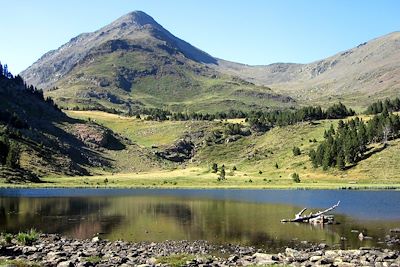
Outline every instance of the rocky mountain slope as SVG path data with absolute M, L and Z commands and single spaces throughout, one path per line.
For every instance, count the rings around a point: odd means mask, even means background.
M 268 86 L 281 93 L 290 95 L 298 101 L 307 103 L 326 102 L 332 99 L 339 99 L 346 103 L 357 106 L 364 106 L 378 98 L 397 96 L 400 89 L 400 31 L 392 33 L 361 44 L 353 48 L 339 53 L 328 58 L 307 64 L 278 63 L 265 66 L 251 66 L 220 60 L 214 67 L 219 71 L 238 76 L 248 81 Z
M 148 169 L 157 164 L 145 150 L 107 128 L 93 122 L 70 118 L 55 105 L 51 99 L 43 97 L 43 93 L 32 86 L 26 86 L 24 82 L 19 76 L 15 77 L 11 75 L 5 76 L 0 72 L 0 177 L 10 182 L 25 180 L 37 181 L 39 176 L 58 175 L 85 175 L 113 168 L 116 169 L 125 167 L 115 160 L 121 153 L 134 159 L 127 166 L 137 161 L 147 162 Z
M 28 82 L 42 88 L 60 104 L 64 107 L 83 106 L 96 109 L 109 108 L 115 108 L 127 111 L 144 107 L 158 107 L 181 111 L 216 111 L 232 108 L 244 109 L 263 108 L 274 106 L 291 106 L 295 105 L 294 101 L 289 97 L 275 93 L 265 86 L 258 86 L 234 76 L 220 72 L 208 66 L 217 64 L 218 60 L 171 34 L 144 12 L 136 11 L 122 17 L 95 32 L 82 34 L 72 39 L 58 49 L 47 53 L 21 74 Z

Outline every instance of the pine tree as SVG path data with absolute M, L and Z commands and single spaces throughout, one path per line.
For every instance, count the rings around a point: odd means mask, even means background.
M 221 180 L 225 180 L 225 175 L 226 175 L 225 171 L 225 167 L 226 166 L 222 165 L 219 178 Z
M 338 155 L 337 153 L 337 157 L 336 162 L 337 160 L 337 166 L 340 170 L 344 170 L 345 166 L 345 158 L 344 153 L 342 149 L 340 149 Z
M 317 168 L 318 167 L 318 163 L 316 161 L 316 153 L 314 149 L 312 149 L 308 152 L 310 153 L 308 154 L 314 168 Z
M 4 165 L 5 163 L 6 165 L 6 159 L 8 155 L 9 151 L 9 141 L 7 137 L 5 136 L 0 136 L 0 164 Z
M 359 151 L 362 153 L 364 153 L 366 150 L 366 146 L 368 142 L 367 130 L 364 122 L 361 121 L 358 127 L 357 134 L 358 143 L 359 147 Z
M 212 171 L 213 173 L 217 173 L 218 171 L 218 164 L 217 163 L 213 163 L 212 166 Z
M 8 154 L 6 158 L 6 165 L 11 168 L 18 168 L 19 166 L 19 149 L 18 145 L 14 142 L 10 142 L 10 144 Z

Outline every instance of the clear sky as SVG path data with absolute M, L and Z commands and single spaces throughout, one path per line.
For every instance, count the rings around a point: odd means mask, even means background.
M 130 11 L 142 10 L 151 16 L 173 34 L 216 57 L 253 65 L 286 62 L 306 63 L 326 57 L 347 49 L 374 38 L 400 29 L 400 0 L 249 0 L 98 0 L 0 0 L 0 61 L 8 64 L 11 71 L 15 74 L 26 68 L 48 51 L 57 48 L 78 34 L 96 30 Z

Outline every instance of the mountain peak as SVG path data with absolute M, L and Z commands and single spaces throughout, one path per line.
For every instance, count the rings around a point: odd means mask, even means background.
M 157 27 L 161 26 L 153 19 L 153 18 L 144 12 L 142 11 L 134 11 L 124 15 L 113 22 L 108 26 L 114 27 L 118 27 L 122 28 L 127 27 L 135 27 L 140 28 L 149 25 Z

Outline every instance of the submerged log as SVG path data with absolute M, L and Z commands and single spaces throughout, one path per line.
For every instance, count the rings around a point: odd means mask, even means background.
M 324 216 L 325 214 L 339 206 L 340 202 L 339 200 L 336 204 L 322 211 L 318 211 L 317 213 L 311 213 L 307 216 L 303 216 L 303 213 L 308 209 L 306 208 L 302 209 L 299 213 L 295 214 L 295 218 L 293 219 L 282 219 L 281 222 L 300 222 L 304 223 L 313 222 L 324 223 L 328 221 L 332 221 L 332 216 Z

